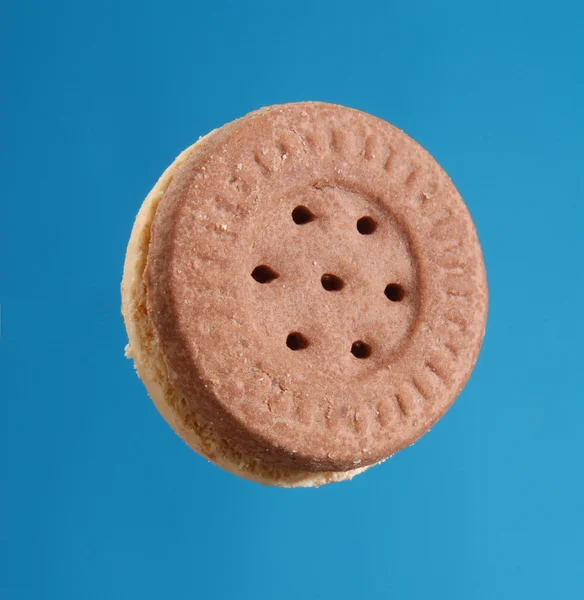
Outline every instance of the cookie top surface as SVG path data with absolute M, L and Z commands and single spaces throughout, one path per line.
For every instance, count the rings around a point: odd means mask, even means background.
M 447 410 L 464 385 L 476 360 L 484 332 L 487 306 L 487 292 L 482 256 L 472 221 L 455 187 L 431 156 L 405 134 L 382 120 L 352 109 L 320 103 L 300 103 L 263 108 L 210 134 L 181 166 L 160 203 L 153 226 L 146 275 L 149 314 L 160 342 L 171 379 L 189 405 L 239 448 L 266 462 L 309 470 L 343 470 L 377 462 L 417 439 Z

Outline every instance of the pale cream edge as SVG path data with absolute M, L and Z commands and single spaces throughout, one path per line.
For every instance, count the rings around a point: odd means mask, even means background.
M 158 205 L 173 177 L 182 164 L 205 138 L 201 138 L 198 142 L 183 151 L 162 175 L 143 203 L 135 220 L 127 250 L 122 281 L 122 312 L 129 340 L 126 355 L 134 360 L 135 368 L 157 409 L 172 428 L 194 451 L 230 473 L 261 484 L 285 487 L 313 487 L 349 479 L 364 471 L 368 467 L 342 472 L 319 472 L 315 473 L 283 470 L 261 464 L 258 460 L 247 457 L 231 447 L 225 440 L 219 439 L 214 431 L 194 414 L 181 414 L 181 408 L 186 405 L 171 386 L 165 362 L 155 337 L 152 325 L 146 310 L 146 289 L 143 277 L 145 270 L 151 227 Z

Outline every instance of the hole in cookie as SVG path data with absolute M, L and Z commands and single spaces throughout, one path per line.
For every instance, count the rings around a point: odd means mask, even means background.
M 299 225 L 306 224 L 313 221 L 315 217 L 311 211 L 306 206 L 298 205 L 292 212 L 292 218 L 294 222 Z
M 387 285 L 384 291 L 385 296 L 392 302 L 400 302 L 405 297 L 405 290 L 401 285 L 394 283 Z
M 268 283 L 278 278 L 279 274 L 274 270 L 270 267 L 266 265 L 262 265 L 255 267 L 251 274 L 252 278 L 258 282 L 263 284 Z
M 372 217 L 366 216 L 358 219 L 357 224 L 357 229 L 360 234 L 365 235 L 369 235 L 373 233 L 377 228 L 377 223 Z
M 351 348 L 351 352 L 356 358 L 361 359 L 365 359 L 371 356 L 372 351 L 370 345 L 362 341 L 357 341 L 352 344 Z
M 293 332 L 288 335 L 286 340 L 286 344 L 290 349 L 295 351 L 304 349 L 308 347 L 309 343 L 306 337 L 302 334 L 298 332 Z
M 324 289 L 328 291 L 339 291 L 343 289 L 344 285 L 344 281 L 339 277 L 335 275 L 328 273 L 324 273 L 321 278 L 321 283 Z

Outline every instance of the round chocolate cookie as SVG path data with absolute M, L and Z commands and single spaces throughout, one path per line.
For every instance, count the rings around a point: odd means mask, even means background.
M 453 184 L 429 154 L 405 134 L 385 122 L 357 110 L 311 102 L 267 107 L 214 131 L 182 154 L 163 176 L 142 206 L 130 240 L 122 284 L 123 312 L 136 367 L 156 405 L 175 430 L 199 453 L 237 474 L 265 483 L 284 485 L 316 485 L 347 478 L 414 442 L 442 416 L 462 389 L 476 361 L 485 328 L 487 291 L 482 255 L 471 218 Z

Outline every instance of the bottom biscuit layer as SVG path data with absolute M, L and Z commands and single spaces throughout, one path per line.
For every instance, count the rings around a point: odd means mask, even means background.
M 125 355 L 133 358 L 136 370 L 159 412 L 179 436 L 196 452 L 218 466 L 238 476 L 266 485 L 285 487 L 309 487 L 347 480 L 364 471 L 368 467 L 340 472 L 309 472 L 278 469 L 262 463 L 259 459 L 245 455 L 231 446 L 227 440 L 219 438 L 213 428 L 192 411 L 187 402 L 173 388 L 170 382 L 166 365 L 147 311 L 147 293 L 144 277 L 146 267 L 151 227 L 159 203 L 176 172 L 191 153 L 195 152 L 202 139 L 181 153 L 160 178 L 141 206 L 133 228 L 127 251 L 121 288 L 122 296 L 122 312 L 129 340 Z

